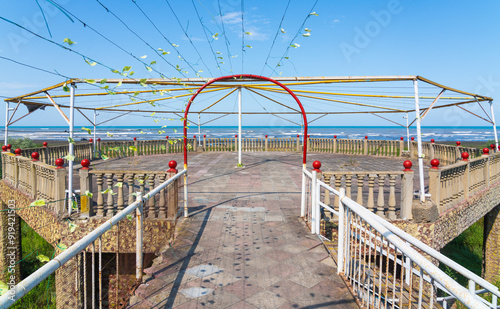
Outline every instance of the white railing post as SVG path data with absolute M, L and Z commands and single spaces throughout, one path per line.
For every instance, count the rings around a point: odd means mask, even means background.
M 143 276 L 143 206 L 144 204 L 142 196 L 142 192 L 138 192 L 136 200 L 139 204 L 136 210 L 136 282 L 138 283 L 142 282 Z
M 338 242 L 337 273 L 338 275 L 344 271 L 343 266 L 344 268 L 344 258 L 345 252 L 344 254 L 345 247 L 344 249 L 345 237 L 345 215 L 344 206 L 341 199 L 345 196 L 345 188 L 341 187 L 339 191 L 339 198 L 340 196 L 339 205 L 339 210 L 338 233 Z
M 316 229 L 316 222 L 317 218 L 316 209 L 317 211 L 316 202 L 316 195 L 317 177 L 317 173 L 314 169 L 312 172 L 311 184 L 311 188 L 310 192 L 311 196 L 311 220 L 310 225 L 311 223 L 311 233 L 315 235 Z
M 305 215 L 306 207 L 306 176 L 303 170 L 302 173 L 302 185 L 301 204 L 301 217 L 304 218 L 306 214 Z
M 320 192 L 321 187 L 318 182 L 318 180 L 316 180 L 316 190 L 315 197 L 316 217 L 316 234 L 320 235 L 321 234 L 320 230 L 321 222 L 321 209 L 320 205 L 321 191 Z M 321 175 L 321 173 L 318 174 Z

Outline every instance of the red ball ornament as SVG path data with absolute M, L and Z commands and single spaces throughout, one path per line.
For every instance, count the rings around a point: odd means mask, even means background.
M 412 171 L 411 168 L 413 164 L 412 163 L 410 160 L 405 160 L 407 161 L 404 161 L 403 165 L 405 168 L 404 172 L 405 171 Z
M 177 168 L 176 170 L 177 164 L 178 163 L 174 160 L 170 160 L 168 164 L 170 168 L 167 172 L 172 173 L 177 173 Z
M 337 138 L 337 135 L 334 135 L 334 138 Z
M 82 169 L 89 169 L 90 164 L 90 160 L 88 159 L 83 159 L 81 162 Z
M 432 159 L 431 162 L 430 161 L 432 167 L 430 168 L 436 169 L 438 168 L 440 163 L 438 159 Z
M 320 172 L 320 169 L 322 165 L 320 161 L 316 160 L 317 161 L 314 161 L 312 165 L 313 165 L 314 171 L 319 172 Z
M 484 155 L 488 155 L 489 154 L 489 150 L 486 146 L 484 149 L 483 147 L 483 153 Z
M 2 151 L 6 152 L 7 150 L 7 146 L 5 145 L 2 146 Z
M 43 142 L 43 147 L 47 147 L 48 145 L 48 143 L 47 142 Z
M 64 168 L 63 166 L 64 164 L 64 160 L 61 158 L 57 158 L 59 159 L 56 159 L 55 163 L 57 167 L 56 168 L 56 169 L 60 169 Z
M 433 139 L 431 139 L 431 143 L 434 143 L 436 141 Z
M 31 155 L 31 156 L 34 162 L 35 161 L 39 161 L 39 153 L 37 152 L 33 152 Z
M 12 149 L 12 145 L 11 144 L 7 144 L 7 149 L 10 150 Z
M 404 139 L 404 137 L 400 137 L 400 140 L 403 141 Z
M 460 140 L 459 142 L 458 140 L 456 143 L 457 146 L 460 146 L 461 144 Z
M 469 154 L 467 152 L 463 152 L 461 155 L 461 156 L 463 160 L 463 161 L 467 161 L 469 157 Z
M 415 138 L 413 137 L 411 137 L 411 139 L 413 142 Z
M 21 154 L 21 150 L 22 149 L 18 148 L 17 149 L 16 148 L 14 152 L 16 156 L 20 156 Z

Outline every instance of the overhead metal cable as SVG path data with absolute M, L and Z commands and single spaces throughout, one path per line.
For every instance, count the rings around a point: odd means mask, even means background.
M 285 52 L 278 61 L 276 65 L 272 71 L 273 73 L 278 74 L 276 73 L 276 69 L 280 64 L 280 63 L 283 59 L 283 58 L 287 56 L 289 50 L 293 43 L 300 33 L 302 28 L 303 28 L 307 20 L 311 17 L 311 13 L 312 13 L 319 0 L 316 0 L 314 4 L 309 12 L 307 16 L 302 23 L 297 32 L 286 48 Z
M 173 14 L 179 25 L 186 37 L 189 41 L 192 46 L 200 58 L 200 59 L 203 64 L 207 69 L 211 76 L 213 76 L 213 74 L 210 70 L 210 69 L 206 64 L 203 59 L 203 58 L 198 50 L 194 44 L 192 40 L 188 35 L 187 32 L 182 25 L 177 15 L 170 4 L 168 0 L 165 0 L 170 9 Z M 195 73 L 198 75 L 199 75 L 196 71 Z
M 60 8 L 80 22 L 84 27 L 88 28 L 107 41 L 116 47 L 132 57 L 143 64 L 148 71 L 151 70 L 157 72 L 162 78 L 167 77 L 163 73 L 154 68 L 149 64 L 145 62 L 141 59 L 133 54 L 133 53 L 128 51 L 98 31 L 87 23 L 82 20 L 65 8 L 58 4 Z
M 275 35 L 273 40 L 269 51 L 264 64 L 261 71 L 260 75 L 262 75 L 264 70 L 267 65 L 268 67 L 268 61 L 275 43 L 278 35 L 282 28 L 282 24 L 284 20 L 285 16 L 290 4 L 291 0 L 288 0 L 285 10 L 282 17 Z
M 132 1 L 145 17 L 152 25 L 163 38 L 173 47 L 177 54 L 179 59 L 185 62 L 196 74 L 197 70 L 191 65 L 191 63 L 186 60 L 182 55 L 177 48 L 178 45 L 171 42 L 156 25 L 149 17 L 141 8 L 137 3 L 135 0 L 132 0 Z M 180 71 L 177 69 L 176 69 L 176 70 Z
M 43 72 L 65 78 L 68 80 L 74 79 L 74 78 L 61 74 L 57 72 L 53 72 L 37 67 L 27 64 L 19 62 L 15 60 L 1 56 L 0 55 L 0 59 L 3 59 L 17 64 L 23 66 Z M 144 99 L 138 96 L 126 95 L 130 98 L 134 98 L 134 99 L 138 98 L 142 100 L 144 100 Z M 86 83 L 94 87 L 101 88 L 100 86 L 90 83 Z
M 244 53 L 246 52 L 245 49 L 245 34 L 246 34 L 244 26 L 244 0 L 241 0 L 241 17 L 242 35 L 242 46 L 241 65 L 242 67 L 241 72 L 244 72 Z
M 226 34 L 223 18 L 220 4 L 220 0 L 217 0 L 218 4 L 219 14 L 222 27 L 223 34 L 225 39 L 225 43 L 228 55 L 228 58 L 230 65 L 231 72 L 233 72 L 233 70 L 231 58 L 232 56 L 229 49 L 229 41 Z
M 112 15 L 119 21 L 132 33 L 157 54 L 159 57 L 174 69 L 176 69 L 176 68 L 173 64 L 163 57 L 163 56 L 158 50 L 153 47 L 146 41 L 134 31 L 120 18 L 112 11 L 104 5 L 98 0 L 96 0 L 106 11 Z M 181 72 L 179 73 L 185 77 L 187 77 Z
M 218 69 L 220 70 L 220 66 L 215 52 L 213 49 L 212 43 L 211 42 L 207 34 L 207 30 L 204 25 L 198 11 L 194 2 L 194 0 L 191 0 L 192 4 L 194 8 L 199 21 L 202 26 L 203 31 L 206 39 L 209 45 L 211 51 L 214 57 L 215 62 Z M 222 77 L 222 72 L 221 75 Z

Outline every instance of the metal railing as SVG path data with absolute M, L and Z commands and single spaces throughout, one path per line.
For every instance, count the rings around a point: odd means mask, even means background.
M 322 208 L 337 216 L 337 235 L 331 237 L 336 239 L 337 272 L 342 275 L 348 286 L 357 297 L 362 307 L 389 308 L 426 308 L 441 307 L 446 308 L 453 302 L 458 301 L 470 308 L 497 308 L 497 301 L 500 294 L 497 287 L 471 272 L 375 214 L 346 196 L 343 187 L 339 192 L 318 179 L 318 172 L 303 170 L 301 214 L 310 226 L 312 234 L 320 234 L 321 227 L 325 224 L 321 212 Z M 458 272 L 469 280 L 468 289 L 462 286 L 446 274 L 427 257 L 432 258 Z M 338 212 L 321 201 L 322 194 L 327 192 L 340 198 Z M 478 295 L 487 294 L 489 300 Z
M 84 251 L 85 252 L 89 246 L 92 246 L 92 281 L 90 285 L 91 289 L 92 297 L 88 298 L 87 289 L 84 290 L 83 303 L 83 308 L 94 307 L 97 300 L 102 309 L 102 279 L 101 275 L 102 267 L 102 235 L 109 231 L 123 219 L 135 212 L 136 230 L 136 279 L 138 283 L 142 282 L 143 272 L 143 210 L 145 202 L 152 198 L 158 193 L 170 184 L 186 174 L 188 170 L 183 170 L 167 180 L 143 196 L 141 192 L 137 193 L 136 201 L 119 212 L 100 226 L 72 245 L 39 269 L 16 285 L 13 292 L 9 291 L 0 297 L 0 308 L 8 308 L 34 288 L 66 263 Z M 99 261 L 98 266 L 99 277 L 97 283 L 94 275 L 96 265 L 95 256 L 96 240 L 99 247 L 98 257 Z M 88 304 L 89 298 L 92 303 Z M 87 287 L 87 282 L 83 283 Z M 98 291 L 96 296 L 96 287 Z M 183 199 L 187 199 L 186 195 Z

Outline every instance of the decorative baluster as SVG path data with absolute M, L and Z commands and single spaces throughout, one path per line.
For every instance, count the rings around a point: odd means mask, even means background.
M 363 174 L 358 174 L 356 175 L 357 179 L 357 198 L 356 202 L 361 205 L 363 205 L 363 191 L 364 179 L 365 175 Z
M 145 175 L 143 174 L 139 174 L 138 176 L 139 188 L 140 186 L 140 191 L 144 196 L 145 192 Z
M 152 196 L 148 201 L 148 211 L 147 216 L 150 218 L 155 218 L 156 216 L 155 197 L 156 196 Z M 155 186 L 155 175 L 153 174 L 149 175 L 148 176 L 148 189 L 150 193 L 154 188 Z
M 395 193 L 396 175 L 394 174 L 389 174 L 389 185 L 390 187 L 389 191 L 388 212 L 388 218 L 393 220 L 397 218 L 396 215 L 396 202 Z
M 374 210 L 374 184 L 376 176 L 376 174 L 369 174 L 368 177 L 368 183 L 369 189 L 368 194 L 367 209 L 373 212 Z
M 350 198 L 351 198 L 352 180 L 353 175 L 351 174 L 347 174 L 345 175 L 346 191 L 346 196 Z
M 97 174 L 96 181 L 98 189 L 97 204 L 97 216 L 103 216 L 104 214 L 104 206 L 103 193 L 102 195 L 103 189 L 103 175 L 104 174 L 101 173 Z
M 334 175 L 335 179 L 335 188 L 337 191 L 340 190 L 342 178 L 343 175 L 339 174 L 335 174 L 337 175 Z M 335 197 L 334 208 L 337 212 L 339 208 L 339 206 L 340 200 L 337 194 Z
M 377 209 L 376 214 L 380 216 L 380 217 L 384 217 L 384 206 L 385 208 L 384 194 L 385 174 L 379 174 L 378 177 L 378 181 L 379 191 L 377 203 Z
M 123 187 L 124 178 L 124 174 L 120 173 L 122 174 L 117 174 L 117 187 L 118 191 L 117 196 L 117 207 L 118 211 L 120 211 L 124 209 Z
M 129 205 L 135 202 L 134 189 L 134 174 L 129 174 L 127 175 L 128 189 L 128 203 Z
M 329 206 L 331 206 L 331 198 L 330 191 L 326 190 L 325 191 L 324 203 Z M 332 186 L 331 185 L 331 179 L 332 175 L 327 173 L 323 173 L 324 180 L 325 184 Z
M 115 176 L 111 173 L 108 173 L 107 175 L 106 173 L 107 189 L 109 189 L 107 199 L 107 203 L 106 216 L 108 217 L 112 217 L 114 214 L 114 210 L 113 191 L 113 176 Z
M 166 191 L 167 190 L 163 189 L 160 191 L 159 204 L 159 213 L 158 217 L 164 219 L 167 217 L 167 210 L 165 197 Z M 161 174 L 157 177 L 159 177 L 159 182 L 160 184 L 166 181 L 166 174 Z

